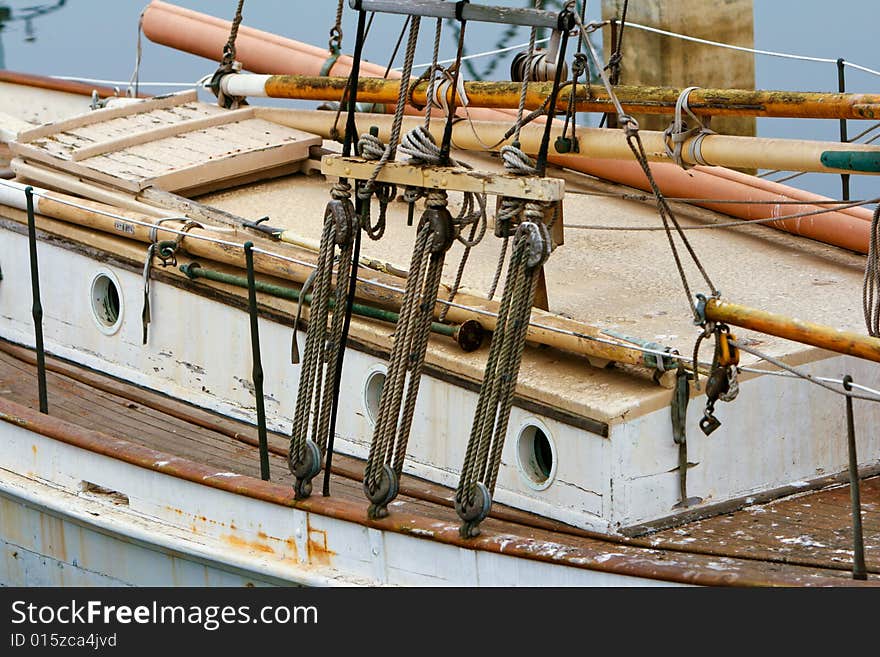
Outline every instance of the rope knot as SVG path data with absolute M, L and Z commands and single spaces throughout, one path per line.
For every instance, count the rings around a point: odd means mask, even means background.
M 502 197 L 496 216 L 495 225 L 495 233 L 496 237 L 510 237 L 513 233 L 512 225 L 519 219 L 522 214 L 524 206 L 524 201 L 520 199 L 508 197 Z
M 518 142 L 514 142 L 514 144 L 502 147 L 500 153 L 505 167 L 509 172 L 521 175 L 537 175 L 537 170 L 535 161 L 520 149 Z
M 378 136 L 369 133 L 362 134 L 358 142 L 358 151 L 363 159 L 370 160 L 380 160 L 385 153 L 387 147 Z
M 639 130 L 639 126 L 638 122 L 634 117 L 624 114 L 618 116 L 618 123 L 622 128 L 627 138 L 633 137 L 637 135 Z
M 399 147 L 399 151 L 409 156 L 417 163 L 439 164 L 441 160 L 441 150 L 436 144 L 433 136 L 425 126 L 419 126 L 419 127 L 407 133 L 403 138 Z
M 331 197 L 335 200 L 350 200 L 351 196 L 351 186 L 349 182 L 338 181 L 332 186 L 331 193 Z
M 426 207 L 439 209 L 447 207 L 448 203 L 447 193 L 443 190 L 429 190 L 426 199 Z

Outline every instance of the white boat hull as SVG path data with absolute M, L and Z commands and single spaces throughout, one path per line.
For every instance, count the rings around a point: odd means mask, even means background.
M 152 282 L 152 318 L 148 345 L 141 345 L 142 276 L 128 268 L 102 265 L 91 258 L 43 241 L 39 246 L 47 351 L 133 383 L 248 422 L 256 421 L 247 314 L 234 307 L 158 281 Z M 668 391 L 658 388 L 645 407 L 607 424 L 608 437 L 514 405 L 494 496 L 496 501 L 580 527 L 613 535 L 680 515 L 678 448 L 672 438 Z M 741 381 L 740 397 L 732 404 L 719 403 L 715 411 L 724 424 L 709 438 L 696 429 L 706 398 L 696 396 L 688 407 L 688 495 L 702 499 L 693 512 L 775 490 L 807 489 L 815 482 L 847 470 L 843 400 L 819 387 L 773 376 L 760 376 Z M 455 488 L 477 399 L 477 391 L 430 376 L 423 377 L 405 469 L 407 473 Z M 345 362 L 336 445 L 338 451 L 365 459 L 374 430 L 369 415 L 366 387 L 371 374 L 387 367 L 383 357 L 349 348 Z M 261 318 L 265 399 L 270 429 L 289 434 L 300 368 L 289 363 L 291 327 Z M 4 284 L 0 307 L 4 322 L 2 338 L 33 345 L 30 287 Z M 554 466 L 547 483 L 538 486 L 524 474 L 516 441 L 521 431 L 528 426 L 539 426 L 550 439 Z M 90 312 L 89 285 L 99 272 L 118 280 L 122 310 L 120 328 L 113 334 L 100 330 Z M 816 361 L 801 364 L 810 374 L 840 377 L 849 372 L 856 380 L 876 387 L 880 377 L 876 363 L 816 351 Z M 861 467 L 877 469 L 880 435 L 866 429 L 880 423 L 880 405 L 857 403 L 854 407 Z M 26 235 L 5 232 L 0 252 L 7 280 L 27 281 Z
M 240 495 L 157 472 L 64 443 L 4 421 L 0 426 L 0 543 L 0 584 L 11 586 L 60 585 L 225 586 L 296 585 L 316 586 L 389 585 L 413 586 L 629 586 L 670 585 L 666 582 L 465 548 L 417 536 L 385 531 Z M 541 542 L 534 551 L 550 557 L 563 547 Z M 215 477 L 232 477 L 231 473 L 215 473 Z M 437 531 L 457 528 L 437 527 Z

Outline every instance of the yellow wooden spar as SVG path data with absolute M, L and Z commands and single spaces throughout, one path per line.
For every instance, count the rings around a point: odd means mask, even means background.
M 690 92 L 687 104 L 696 115 L 845 119 L 880 119 L 880 94 L 866 94 L 807 92 L 769 90 L 707 89 L 697 88 Z M 239 91 L 238 84 L 249 82 L 249 95 L 257 95 L 252 88 L 252 83 L 259 83 L 268 97 L 330 101 L 340 101 L 349 78 L 293 75 L 273 75 L 245 76 L 233 75 L 227 77 L 231 92 Z M 616 85 L 613 92 L 627 113 L 672 114 L 683 89 L 664 87 Z M 472 107 L 517 109 L 522 83 L 503 81 L 465 81 L 464 86 L 468 105 Z M 392 105 L 397 102 L 400 80 L 361 77 L 358 81 L 358 102 Z M 603 86 L 582 84 L 574 87 L 575 110 L 591 112 L 614 112 L 614 105 Z M 532 82 L 527 85 L 526 108 L 530 110 L 542 107 L 552 90 L 552 82 Z M 427 81 L 413 85 L 410 98 L 421 106 L 427 103 Z M 570 85 L 561 89 L 557 101 L 557 111 L 568 110 L 572 89 Z M 452 102 L 451 89 L 444 89 L 448 102 Z
M 868 145 L 719 135 L 692 136 L 682 143 L 681 154 L 683 163 L 690 165 L 703 163 L 734 168 L 754 168 L 833 173 L 852 171 L 848 166 L 833 166 L 824 164 L 835 156 L 842 161 L 834 164 L 845 164 L 844 158 L 861 157 L 871 170 L 862 173 L 880 173 L 880 147 Z M 625 135 L 622 130 L 579 127 L 576 132 L 580 152 L 555 153 L 552 145 L 562 133 L 562 126 L 554 125 L 551 131 L 551 152 L 554 163 L 565 166 L 565 161 L 587 155 L 591 158 L 606 159 L 634 159 Z M 463 149 L 485 150 L 484 144 L 499 147 L 511 143 L 512 137 L 504 138 L 510 125 L 499 121 L 463 121 L 454 125 L 452 138 L 455 145 Z M 276 108 L 260 108 L 256 115 L 308 132 L 332 138 L 336 113 Z M 642 130 L 640 135 L 650 162 L 671 162 L 662 132 Z M 358 128 L 365 133 L 370 126 L 376 126 L 382 139 L 388 139 L 393 116 L 379 114 L 358 114 Z M 543 132 L 543 126 L 531 124 L 523 127 L 520 136 L 520 146 L 525 153 L 537 154 Z M 424 120 L 405 116 L 402 130 L 409 131 L 422 125 Z M 430 129 L 438 143 L 442 136 L 443 122 L 436 122 Z
M 780 315 L 717 299 L 709 299 L 705 305 L 705 315 L 706 319 L 749 329 L 859 358 L 880 362 L 880 339 Z
M 644 352 L 608 338 L 599 328 L 533 308 L 527 340 L 584 355 L 596 363 L 616 362 L 655 369 L 660 362 L 667 371 L 673 365 L 668 356 Z M 36 212 L 40 215 L 132 240 L 151 244 L 155 217 L 45 190 L 37 190 Z M 242 267 L 244 260 L 242 247 L 229 243 L 228 233 L 224 233 L 224 239 L 218 241 L 216 232 L 198 227 L 190 229 L 183 238 L 168 229 L 176 226 L 170 222 L 155 227 L 155 239 L 160 241 L 181 239 L 181 248 L 192 256 L 234 266 Z M 278 248 L 284 259 L 259 251 L 254 251 L 254 270 L 261 273 L 302 284 L 313 271 L 313 252 L 291 246 L 289 250 Z M 399 276 L 376 271 L 360 280 L 356 292 L 358 299 L 382 308 L 400 308 L 404 295 Z M 460 292 L 455 297 L 455 304 L 449 307 L 446 317 L 448 321 L 460 324 L 469 319 L 477 320 L 486 330 L 495 330 L 499 301 Z M 0 186 L 0 204 L 22 209 L 24 185 L 3 180 Z M 43 219 L 37 216 L 37 227 Z M 25 216 L 16 218 L 25 222 Z

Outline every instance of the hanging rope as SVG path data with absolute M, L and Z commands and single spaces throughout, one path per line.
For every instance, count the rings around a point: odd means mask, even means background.
M 489 512 L 501 459 L 501 455 L 507 428 L 540 268 L 550 255 L 550 234 L 544 222 L 544 207 L 538 202 L 526 202 L 525 220 L 519 225 L 513 238 L 513 246 L 505 285 L 464 462 L 455 498 L 455 508 L 463 522 L 460 532 L 465 539 L 479 534 L 478 526 Z
M 170 217 L 156 220 L 150 230 L 150 245 L 147 249 L 143 271 L 143 288 L 142 325 L 142 344 L 146 345 L 148 341 L 148 326 L 152 320 L 150 296 L 151 286 L 151 272 L 154 258 L 159 247 L 158 242 L 157 232 L 162 223 L 169 221 L 184 221 L 181 234 L 194 227 L 203 227 L 195 222 L 188 221 L 185 217 Z M 170 259 L 163 257 L 162 262 L 163 266 L 171 264 Z
M 579 152 L 579 146 L 576 131 L 576 111 L 575 94 L 569 94 L 569 101 L 561 134 L 555 142 L 555 149 L 558 153 Z M 586 82 L 589 87 L 591 79 L 589 68 L 589 58 L 582 52 L 583 46 L 582 40 L 583 36 L 579 34 L 577 50 L 573 57 L 570 82 L 572 90 L 576 90 L 580 76 L 586 73 Z M 586 12 L 586 2 L 583 2 L 581 8 L 581 19 L 584 19 Z M 572 135 L 570 140 L 567 136 L 569 125 L 571 125 Z M 603 115 L 603 122 L 607 115 Z
M 366 184 L 365 189 L 371 191 L 377 177 L 386 163 L 394 158 L 399 144 L 408 92 L 408 86 L 401 83 L 397 100 L 389 141 L 370 178 Z M 420 16 L 411 16 L 410 28 L 401 80 L 410 80 L 419 31 L 420 21 Z
M 371 503 L 367 514 L 374 519 L 387 516 L 387 506 L 397 495 L 418 393 L 422 368 L 446 253 L 454 240 L 453 219 L 447 208 L 446 192 L 432 190 L 428 195 L 426 209 L 420 222 L 411 262 L 404 296 L 395 333 L 389 367 L 380 401 L 380 406 L 364 478 L 364 490 Z
M 610 84 L 615 85 L 619 84 L 622 59 L 622 48 L 624 32 L 626 24 L 626 18 L 628 6 L 628 0 L 624 0 L 619 21 L 620 27 L 618 32 L 614 51 L 610 57 L 608 63 L 604 68 L 610 71 Z
M 880 205 L 878 205 L 873 214 L 870 233 L 869 249 L 866 260 L 866 266 L 863 285 L 863 309 L 868 335 L 880 338 Z
M 453 221 L 456 228 L 456 239 L 465 247 L 452 285 L 447 300 L 453 301 L 459 290 L 469 258 L 472 249 L 480 243 L 485 235 L 487 227 L 486 195 L 482 194 L 465 193 L 461 209 Z M 448 313 L 450 305 L 443 305 L 438 315 L 438 321 L 444 322 Z M 463 235 L 462 228 L 467 225 L 471 226 L 470 233 L 466 239 Z M 474 199 L 479 207 L 474 211 Z
M 135 66 L 131 77 L 128 83 L 128 87 L 126 93 L 127 97 L 137 98 L 139 95 L 140 82 L 139 78 L 142 55 L 142 44 L 143 20 L 146 9 L 141 12 L 138 23 L 136 46 L 136 57 Z
M 357 187 L 357 195 L 360 205 L 359 223 L 372 240 L 379 240 L 384 234 L 387 205 L 396 195 L 396 187 L 377 184 L 376 180 L 386 163 L 394 159 L 399 144 L 407 98 L 409 90 L 406 84 L 401 83 L 388 145 L 383 144 L 375 130 L 361 136 L 358 143 L 361 156 L 371 160 L 377 160 L 377 164 L 368 180 Z M 409 35 L 403 69 L 403 80 L 410 79 L 420 27 L 420 16 L 408 17 L 409 25 Z M 371 217 L 371 200 L 374 192 L 380 202 L 380 211 L 378 220 L 374 226 Z
M 506 170 L 513 173 L 528 175 L 533 175 L 537 173 L 535 161 L 520 149 L 520 138 L 529 83 L 532 75 L 533 66 L 524 66 L 521 71 L 521 91 L 519 99 L 513 144 L 504 146 L 501 150 L 501 156 Z M 525 58 L 527 62 L 531 62 L 534 56 L 537 28 L 532 27 L 530 31 L 529 43 Z M 535 9 L 540 9 L 542 5 L 542 0 L 535 0 Z
M 329 415 L 329 424 L 325 434 L 327 447 L 322 492 L 324 496 L 330 496 L 330 481 L 341 383 L 342 367 L 347 344 L 357 287 L 361 242 L 361 232 L 356 218 L 347 224 L 351 229 L 353 243 L 350 257 L 346 264 L 348 271 L 344 276 L 341 270 L 337 277 L 337 296 L 344 299 L 344 309 L 338 302 L 334 309 L 334 325 L 337 320 L 337 316 L 341 314 L 339 333 L 333 358 L 332 377 L 329 382 L 332 389 L 329 395 L 330 408 Z M 358 85 L 363 48 L 369 27 L 366 23 L 366 13 L 361 10 L 358 14 L 357 30 L 353 60 L 347 87 L 351 101 L 348 107 L 345 136 L 342 151 L 343 157 L 349 157 L 357 135 L 355 112 L 357 105 Z M 352 210 L 346 199 L 346 219 L 357 216 L 357 212 Z M 340 178 L 339 185 L 345 185 L 344 192 L 346 196 L 350 193 L 346 178 Z M 347 291 L 343 294 L 341 289 L 345 284 L 347 276 Z
M 442 20 L 438 18 L 435 29 L 432 63 L 428 73 L 427 103 L 424 124 L 404 135 L 399 148 L 400 152 L 409 156 L 417 163 L 438 165 L 442 163 L 442 152 L 430 131 L 432 107 L 441 107 L 448 116 L 450 109 L 446 103 L 446 86 L 439 84 L 439 99 L 435 99 L 436 73 L 440 70 L 448 79 L 448 83 L 452 83 L 452 76 L 438 64 L 439 51 L 442 33 Z M 458 292 L 471 250 L 475 246 L 482 240 L 487 228 L 486 195 L 465 192 L 460 212 L 453 220 L 457 240 L 465 247 L 447 300 L 452 301 Z M 449 309 L 449 305 L 443 305 L 438 317 L 439 322 L 444 322 Z M 450 164 L 469 169 L 473 167 L 459 161 L 451 160 Z M 465 239 L 462 230 L 467 225 L 471 226 L 470 234 Z M 463 86 L 459 91 L 464 101 Z M 479 209 L 474 210 L 475 202 Z
M 613 104 L 618 117 L 618 123 L 624 130 L 628 146 L 645 174 L 655 198 L 658 210 L 687 299 L 695 320 L 699 320 L 696 304 L 673 236 L 673 227 L 692 260 L 715 297 L 721 295 L 712 282 L 653 177 L 645 150 L 639 134 L 638 121 L 625 113 L 602 67 L 598 56 L 589 39 L 588 32 L 580 16 L 574 13 L 574 19 L 588 48 L 588 53 L 599 70 L 603 84 Z M 574 5 L 573 0 L 567 4 Z
M 537 173 L 535 161 L 521 150 L 519 141 L 524 121 L 525 105 L 532 67 L 524 67 L 521 79 L 521 90 L 513 136 L 513 144 L 502 147 L 500 153 L 506 172 L 522 175 L 533 175 Z M 494 298 L 507 256 L 510 237 L 513 233 L 515 224 L 519 222 L 524 208 L 524 200 L 507 197 L 501 197 L 495 219 L 495 236 L 503 239 L 502 246 L 488 293 L 488 299 Z M 532 27 L 525 58 L 530 62 L 534 54 L 537 30 Z M 535 0 L 535 9 L 541 9 L 542 0 Z
M 341 45 L 343 37 L 342 22 L 345 0 L 338 0 L 336 12 L 335 22 L 329 33 L 328 50 L 332 53 L 339 53 L 341 50 Z
M 210 86 L 217 99 L 220 106 L 229 109 L 235 109 L 247 104 L 244 97 L 236 96 L 228 96 L 222 91 L 220 83 L 222 78 L 226 75 L 239 72 L 239 67 L 235 64 L 236 50 L 235 44 L 242 19 L 244 0 L 239 0 L 234 18 L 232 22 L 229 36 L 223 51 L 223 55 L 219 66 L 212 78 Z
M 346 284 L 352 271 L 354 238 L 357 227 L 356 216 L 351 200 L 351 187 L 346 181 L 334 184 L 331 200 L 326 207 L 324 224 L 313 285 L 314 291 L 310 305 L 308 329 L 302 362 L 288 457 L 289 467 L 296 479 L 294 486 L 297 499 L 310 496 L 312 487 L 311 480 L 320 471 L 322 455 L 326 449 L 333 399 L 336 371 L 341 365 L 339 346 L 343 343 L 343 322 L 348 301 L 349 289 Z M 339 247 L 335 292 L 332 283 L 334 258 Z M 328 323 L 331 295 L 336 309 Z

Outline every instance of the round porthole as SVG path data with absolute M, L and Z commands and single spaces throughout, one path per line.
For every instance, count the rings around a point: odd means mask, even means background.
M 114 274 L 108 270 L 98 272 L 93 278 L 90 289 L 90 298 L 93 317 L 98 327 L 104 334 L 111 335 L 117 332 L 121 325 L 123 316 L 123 302 L 120 285 Z
M 368 418 L 372 424 L 375 424 L 379 414 L 380 401 L 386 378 L 386 371 L 384 367 L 376 367 L 367 376 L 364 387 L 364 404 Z
M 529 420 L 520 430 L 516 444 L 516 455 L 519 471 L 526 483 L 532 488 L 538 490 L 544 490 L 550 486 L 555 476 L 557 463 L 556 450 L 549 431 L 543 424 L 535 420 Z

